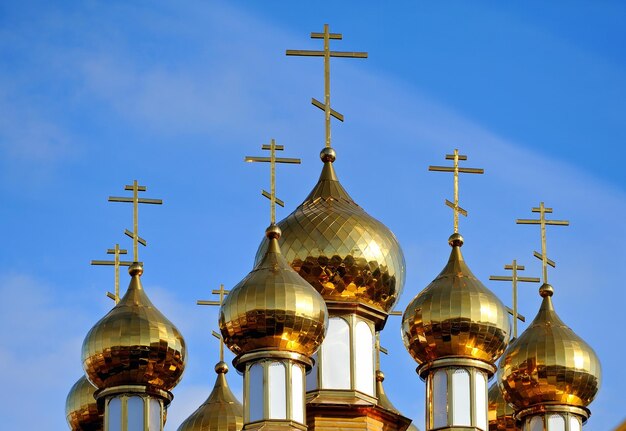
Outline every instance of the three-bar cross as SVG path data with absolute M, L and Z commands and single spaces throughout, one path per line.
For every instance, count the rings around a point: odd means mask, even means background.
M 514 259 L 510 265 L 508 264 L 504 266 L 504 270 L 512 270 L 512 276 L 490 276 L 489 279 L 496 281 L 511 281 L 513 293 L 512 298 L 513 304 L 513 308 L 506 307 L 508 312 L 513 316 L 513 332 L 514 338 L 517 338 L 518 332 L 517 319 L 525 323 L 525 317 L 518 313 L 517 296 L 517 282 L 539 282 L 540 278 L 530 277 L 519 277 L 517 272 L 525 269 L 524 265 L 518 265 L 516 260 Z
M 459 213 L 467 217 L 467 211 L 459 206 L 459 173 L 481 174 L 485 173 L 483 169 L 473 168 L 463 168 L 459 167 L 459 161 L 467 160 L 467 156 L 459 154 L 458 149 L 455 149 L 453 155 L 447 154 L 445 157 L 446 160 L 453 160 L 453 167 L 433 166 L 429 166 L 429 171 L 444 172 L 452 172 L 454 179 L 454 203 L 446 199 L 445 204 L 454 210 L 454 233 L 458 233 Z
M 197 305 L 201 305 L 220 306 L 222 305 L 225 297 L 230 291 L 224 289 L 224 285 L 220 283 L 220 289 L 213 289 L 211 294 L 219 295 L 219 301 L 209 300 L 197 300 Z M 223 362 L 224 358 L 224 344 L 223 339 L 219 333 L 212 331 L 212 335 L 217 338 L 220 342 L 220 361 Z
M 125 230 L 126 235 L 133 239 L 133 252 L 134 262 L 138 262 L 139 259 L 138 254 L 138 243 L 139 243 L 146 247 L 146 241 L 138 235 L 138 204 L 157 204 L 159 205 L 163 203 L 161 199 L 153 199 L 139 198 L 138 193 L 147 191 L 147 187 L 138 185 L 138 181 L 134 180 L 133 185 L 125 185 L 125 190 L 133 191 L 133 198 L 121 197 L 109 197 L 108 202 L 118 202 L 133 203 L 133 231 Z
M 119 266 L 129 266 L 133 263 L 129 261 L 120 261 L 120 255 L 127 254 L 127 250 L 123 249 L 120 249 L 119 244 L 115 244 L 115 247 L 112 249 L 107 249 L 107 254 L 111 254 L 114 255 L 114 260 L 110 261 L 106 260 L 92 260 L 90 265 L 99 265 L 114 266 L 115 281 L 114 288 L 114 293 L 108 292 L 107 291 L 106 296 L 115 301 L 115 305 L 119 302 L 120 298 L 119 291 Z
M 331 148 L 331 116 L 343 122 L 344 118 L 343 115 L 332 109 L 330 99 L 330 57 L 358 58 L 368 58 L 367 52 L 352 52 L 330 51 L 330 40 L 341 40 L 343 36 L 339 33 L 330 33 L 328 24 L 325 24 L 323 33 L 311 32 L 311 39 L 324 39 L 324 48 L 322 51 L 306 50 L 287 50 L 285 55 L 292 56 L 309 56 L 324 57 L 324 80 L 325 84 L 324 103 L 320 102 L 313 97 L 312 104 L 325 112 L 326 147 Z
M 302 160 L 295 158 L 282 158 L 276 157 L 276 151 L 280 151 L 284 150 L 284 145 L 276 145 L 275 141 L 273 138 L 268 146 L 267 144 L 262 145 L 262 150 L 270 150 L 270 157 L 258 157 L 246 156 L 244 159 L 245 162 L 266 162 L 270 163 L 270 193 L 263 189 L 261 194 L 270 200 L 270 213 L 271 225 L 275 224 L 276 215 L 275 212 L 275 205 L 277 204 L 282 207 L 284 207 L 284 202 L 276 197 L 275 189 L 276 189 L 275 169 L 276 163 L 296 164 L 300 164 Z
M 543 279 L 543 283 L 548 284 L 548 277 L 547 266 L 549 265 L 555 268 L 555 262 L 547 257 L 546 225 L 569 226 L 569 221 L 559 220 L 547 220 L 545 215 L 553 212 L 553 209 L 545 207 L 544 202 L 541 202 L 539 207 L 533 207 L 531 212 L 539 213 L 539 220 L 529 219 L 516 219 L 517 224 L 540 224 L 541 240 L 541 254 L 534 250 L 533 255 L 542 261 Z

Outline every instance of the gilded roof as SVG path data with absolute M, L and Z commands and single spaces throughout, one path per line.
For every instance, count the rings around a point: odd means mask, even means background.
M 228 367 L 224 362 L 220 362 L 216 366 L 217 377 L 212 391 L 206 401 L 179 426 L 178 431 L 240 431 L 243 426 L 243 406 L 233 394 L 228 385 L 225 374 L 228 372 Z
M 325 335 L 328 322 L 327 310 L 324 300 L 317 291 L 291 268 L 281 253 L 277 239 L 280 235 L 280 230 L 274 224 L 268 228 L 269 246 L 263 257 L 249 274 L 231 290 L 220 308 L 219 325 L 225 344 L 237 355 L 257 350 L 278 350 L 295 352 L 310 357 L 316 352 Z
M 496 381 L 489 389 L 488 394 L 488 413 L 489 431 L 521 431 L 516 425 L 514 417 L 514 409 L 509 403 L 505 401 L 500 387 Z
M 498 378 L 506 399 L 519 409 L 542 404 L 553 404 L 586 407 L 594 398 L 599 389 L 601 376 L 600 362 L 593 349 L 564 324 L 554 309 L 552 301 L 553 288 L 545 283 L 539 290 L 543 298 L 538 314 L 521 336 L 512 342 L 502 358 L 498 372 Z
M 82 376 L 72 387 L 68 394 L 66 401 L 66 418 L 71 431 L 103 431 L 103 415 L 98 409 L 94 394 L 97 388 L 90 383 L 85 376 Z
M 480 360 L 493 364 L 505 349 L 510 336 L 510 325 L 507 312 L 500 300 L 473 275 L 463 258 L 461 251 L 463 241 L 461 235 L 455 234 L 449 238 L 452 250 L 447 264 L 438 276 L 411 301 L 404 313 L 402 321 L 402 334 L 406 348 L 416 361 L 421 364 L 445 357 L 463 357 Z
M 366 213 L 348 194 L 338 180 L 333 166 L 334 156 L 332 151 L 333 157 L 325 157 L 322 172 L 317 183 L 307 198 L 288 216 L 277 224 L 283 232 L 280 242 L 280 247 L 289 264 L 327 300 L 357 302 L 366 304 L 387 312 L 391 310 L 400 296 L 405 281 L 405 266 L 404 255 L 394 234 L 384 225 Z M 257 264 L 267 251 L 268 243 L 265 239 L 259 247 L 256 258 Z
M 140 277 L 144 269 L 136 263 L 130 267 L 131 281 L 126 293 L 116 306 L 91 329 L 83 342 L 82 351 L 83 366 L 90 381 L 100 389 L 123 385 L 144 385 L 163 390 L 171 390 L 180 380 L 185 366 L 186 350 L 184 339 L 178 330 L 151 302 L 143 289 Z

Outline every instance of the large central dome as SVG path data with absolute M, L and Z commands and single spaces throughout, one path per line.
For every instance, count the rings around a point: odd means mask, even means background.
M 395 236 L 387 227 L 366 213 L 348 194 L 339 182 L 333 167 L 335 156 L 334 150 L 327 148 L 321 154 L 324 165 L 319 180 L 307 198 L 288 216 L 277 224 L 283 233 L 280 239 L 280 247 L 289 264 L 327 300 L 364 303 L 386 312 L 390 312 L 401 294 L 405 277 L 405 263 L 403 253 Z M 256 264 L 264 256 L 269 242 L 265 239 L 261 244 L 256 256 Z

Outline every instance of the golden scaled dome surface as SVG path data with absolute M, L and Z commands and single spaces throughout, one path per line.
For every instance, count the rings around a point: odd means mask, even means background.
M 90 383 L 84 375 L 72 386 L 66 400 L 66 418 L 71 431 L 103 431 L 103 415 L 98 409 L 97 403 L 94 397 L 94 392 L 98 389 Z
M 225 375 L 228 370 L 227 366 L 223 361 L 216 365 L 217 376 L 213 390 L 205 402 L 181 424 L 177 431 L 240 431 L 243 427 L 243 406 L 233 394 L 228 385 Z
M 405 346 L 414 359 L 420 364 L 426 363 L 445 357 L 461 357 L 479 360 L 493 364 L 505 349 L 510 336 L 510 325 L 506 309 L 500 300 L 474 276 L 465 262 L 461 253 L 462 237 L 455 233 L 450 239 L 452 250 L 447 264 L 438 276 L 422 291 L 414 298 L 405 310 L 402 321 L 402 333 Z
M 137 263 L 130 267 L 131 280 L 128 290 L 120 302 L 91 329 L 83 342 L 82 351 L 83 367 L 90 381 L 100 389 L 124 385 L 144 385 L 152 388 L 169 391 L 176 385 L 182 376 L 185 365 L 186 349 L 184 340 L 178 329 L 151 303 L 142 286 L 140 278 L 143 270 Z
M 521 431 L 516 425 L 514 417 L 514 409 L 504 398 L 501 389 L 496 381 L 489 389 L 488 394 L 488 413 L 489 431 Z
M 543 298 L 538 314 L 522 335 L 511 344 L 502 358 L 498 372 L 498 379 L 502 387 L 505 398 L 519 410 L 536 405 L 552 404 L 565 405 L 585 408 L 594 398 L 599 389 L 601 377 L 601 368 L 599 360 L 594 350 L 563 323 L 554 310 L 552 300 L 553 288 L 545 283 L 539 290 Z
M 225 344 L 237 355 L 257 350 L 273 350 L 294 352 L 310 357 L 316 352 L 325 335 L 328 324 L 328 314 L 325 302 L 316 290 L 291 268 L 281 253 L 277 239 L 280 235 L 280 230 L 275 225 L 268 227 L 269 246 L 263 258 L 247 276 L 229 292 L 220 310 L 219 325 Z
M 333 166 L 334 150 L 328 149 L 322 153 L 324 164 L 319 180 L 307 198 L 288 216 L 277 224 L 283 232 L 280 242 L 281 249 L 289 264 L 327 300 L 364 303 L 386 312 L 390 312 L 400 296 L 405 281 L 405 262 L 403 253 L 395 236 L 387 227 L 369 215 L 355 203 L 338 181 Z M 256 263 L 261 260 L 269 246 L 266 240 L 261 243 L 256 256 Z

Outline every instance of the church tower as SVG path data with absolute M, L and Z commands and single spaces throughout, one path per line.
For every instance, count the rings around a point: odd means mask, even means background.
M 363 430 L 375 429 L 404 430 L 407 425 L 407 419 L 393 411 L 383 420 L 377 403 L 375 354 L 375 334 L 384 328 L 388 316 L 401 294 L 405 276 L 404 256 L 396 238 L 388 228 L 365 212 L 349 195 L 339 181 L 334 167 L 337 155 L 331 144 L 331 117 L 343 121 L 343 115 L 331 108 L 330 96 L 330 57 L 366 58 L 368 53 L 331 51 L 329 42 L 342 39 L 342 34 L 331 32 L 326 24 L 322 32 L 311 34 L 311 39 L 323 39 L 323 51 L 288 50 L 286 55 L 324 57 L 324 102 L 313 99 L 311 103 L 325 113 L 325 147 L 321 150 L 322 171 L 317 183 L 304 201 L 289 215 L 277 224 L 283 233 L 279 241 L 280 247 L 289 265 L 322 295 L 328 308 L 329 316 L 328 333 L 317 354 L 313 370 L 307 377 L 307 412 L 309 429 L 319 431 L 348 427 Z M 272 242 L 267 239 L 260 245 L 256 258 L 257 264 L 261 262 Z
M 487 381 L 496 371 L 495 362 L 504 351 L 510 336 L 510 325 L 506 309 L 499 299 L 473 275 L 462 255 L 461 251 L 464 241 L 458 230 L 459 214 L 468 215 L 459 205 L 459 194 L 458 179 L 459 173 L 483 173 L 482 169 L 465 168 L 459 167 L 459 161 L 468 159 L 456 150 L 452 155 L 446 155 L 446 159 L 453 161 L 453 167 L 430 166 L 429 171 L 452 172 L 454 180 L 454 202 L 446 201 L 446 205 L 452 208 L 454 213 L 454 232 L 447 240 L 452 249 L 448 262 L 439 275 L 411 301 L 404 313 L 402 321 L 402 334 L 406 348 L 419 365 L 416 371 L 426 383 L 426 430 L 487 430 Z
M 165 419 L 165 410 L 173 398 L 171 390 L 181 378 L 185 367 L 186 351 L 184 339 L 176 327 L 151 303 L 141 283 L 143 266 L 138 257 L 138 244 L 146 245 L 146 241 L 138 235 L 138 203 L 161 204 L 160 200 L 139 198 L 137 193 L 147 190 L 135 181 L 133 185 L 129 185 L 124 188 L 133 192 L 133 198 L 109 198 L 110 201 L 133 203 L 134 230 L 125 232 L 134 240 L 134 260 L 129 269 L 131 280 L 127 291 L 111 311 L 95 324 L 85 338 L 82 348 L 83 367 L 89 381 L 98 388 L 94 395 L 104 411 L 104 431 L 162 431 Z

